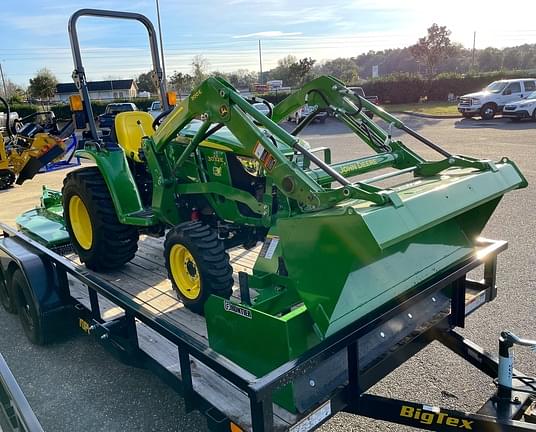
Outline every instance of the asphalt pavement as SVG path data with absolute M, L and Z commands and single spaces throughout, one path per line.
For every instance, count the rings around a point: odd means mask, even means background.
M 80 335 L 66 341 L 45 347 L 34 347 L 26 341 L 17 317 L 0 311 L 0 349 L 46 431 L 206 431 L 206 422 L 199 412 L 186 413 L 182 398 L 151 373 L 121 364 L 91 339 Z M 491 352 L 497 352 L 497 341 L 500 331 L 508 329 L 527 337 L 536 337 L 536 281 L 535 264 L 536 222 L 534 218 L 534 206 L 536 199 L 536 122 L 512 123 L 504 119 L 489 121 L 458 119 L 441 120 L 401 116 L 408 125 L 451 152 L 496 160 L 506 156 L 518 163 L 529 182 L 529 188 L 506 194 L 485 230 L 483 236 L 509 241 L 509 249 L 500 255 L 498 273 L 499 294 L 497 299 L 470 316 L 462 333 Z M 372 388 L 373 393 L 468 411 L 477 410 L 494 388 L 490 380 L 435 342 Z M 334 161 L 352 158 L 367 153 L 357 139 L 341 125 L 329 119 L 325 124 L 313 124 L 302 134 L 312 146 L 330 146 L 333 151 Z M 21 209 L 33 207 L 42 183 L 59 188 L 64 172 L 42 175 L 21 187 L 0 194 L 0 220 L 12 222 Z M 339 413 L 322 427 L 321 431 L 404 431 L 408 428 Z M 536 374 L 536 355 L 522 349 L 516 349 L 516 368 L 528 374 Z M 407 139 L 409 146 L 422 150 L 423 146 Z M 431 149 L 424 149 L 423 155 L 430 158 L 435 157 Z

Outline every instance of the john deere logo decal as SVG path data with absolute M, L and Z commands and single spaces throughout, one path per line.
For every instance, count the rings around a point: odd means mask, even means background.
M 225 117 L 228 113 L 228 107 L 225 105 L 221 105 L 219 109 L 219 112 L 222 117 Z

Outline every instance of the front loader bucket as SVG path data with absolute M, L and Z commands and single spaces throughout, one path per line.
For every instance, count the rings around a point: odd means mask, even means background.
M 402 200 L 402 206 L 389 205 L 379 206 L 363 201 L 352 201 L 328 210 L 278 220 L 276 228 L 281 244 L 281 252 L 290 278 L 294 281 L 296 290 L 313 320 L 317 334 L 321 337 L 328 336 L 384 305 L 419 287 L 421 283 L 468 258 L 474 251 L 476 240 L 505 192 L 525 185 L 525 179 L 511 163 L 498 164 L 497 169 L 483 172 L 470 169 L 450 169 L 435 177 L 412 181 L 394 188 Z

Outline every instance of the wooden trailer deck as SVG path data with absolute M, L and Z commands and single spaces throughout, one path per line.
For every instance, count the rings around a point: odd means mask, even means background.
M 119 270 L 103 273 L 92 273 L 112 284 L 119 290 L 127 294 L 150 314 L 160 319 L 164 319 L 197 337 L 208 345 L 207 327 L 204 318 L 186 309 L 178 299 L 167 276 L 163 255 L 163 239 L 157 239 L 147 236 L 141 236 L 139 243 L 139 249 L 134 259 Z M 234 422 L 247 430 L 251 429 L 250 407 L 248 397 L 235 386 L 195 359 L 191 358 L 194 390 L 207 400 Z M 181 376 L 177 347 L 162 336 L 137 320 L 137 329 L 140 348 L 177 376 Z M 251 272 L 261 245 L 251 250 L 236 248 L 229 252 L 234 272 L 235 283 L 232 296 L 239 297 L 238 278 L 238 271 Z M 297 416 L 274 404 L 274 430 L 285 430 L 298 421 Z M 90 306 L 88 288 L 78 280 L 69 276 L 71 295 L 86 307 Z M 125 311 L 100 295 L 99 300 L 102 316 L 106 321 L 121 316 Z M 88 270 L 81 265 L 77 255 L 71 254 L 65 256 L 76 265 Z M 229 361 L 229 368 L 239 368 L 235 364 Z M 257 294 L 251 289 L 252 298 Z

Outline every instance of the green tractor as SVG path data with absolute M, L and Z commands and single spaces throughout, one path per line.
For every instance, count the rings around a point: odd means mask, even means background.
M 464 262 L 475 250 L 479 235 L 505 192 L 526 186 L 526 180 L 513 162 L 505 158 L 496 162 L 455 155 L 434 144 L 379 107 L 358 96 L 341 81 L 326 75 L 313 80 L 276 105 L 267 116 L 261 113 L 231 85 L 221 78 L 208 78 L 177 105 L 154 120 L 144 111 L 117 114 L 111 142 L 103 142 L 95 127 L 74 26 L 80 15 L 109 16 L 110 12 L 83 10 L 74 14 L 70 24 L 76 79 L 80 87 L 91 137 L 76 154 L 95 163 L 72 172 L 65 178 L 62 195 L 49 200 L 50 208 L 62 201 L 64 222 L 75 251 L 88 268 L 103 272 L 123 265 L 134 257 L 140 233 L 165 237 L 164 258 L 170 280 L 184 306 L 206 317 L 210 347 L 259 376 L 306 351 L 323 339 L 413 291 L 442 272 Z M 298 135 L 321 110 L 329 110 L 369 148 L 372 154 L 332 164 L 329 151 L 312 149 Z M 263 241 L 252 275 L 240 275 L 242 301 L 231 300 L 233 277 L 227 249 L 239 246 L 250 248 Z M 164 108 L 167 104 L 152 25 L 141 15 L 113 12 L 114 16 L 140 20 L 149 28 L 155 70 Z M 437 152 L 437 160 L 426 160 L 390 134 L 396 128 Z M 279 125 L 304 104 L 316 108 L 291 132 Z M 21 228 L 39 238 L 34 212 L 19 219 Z M 292 407 L 292 392 L 286 387 L 279 396 L 281 405 Z M 381 170 L 376 176 L 365 178 L 361 175 Z M 374 113 L 374 122 L 364 111 Z M 252 299 L 249 288 L 258 294 Z

